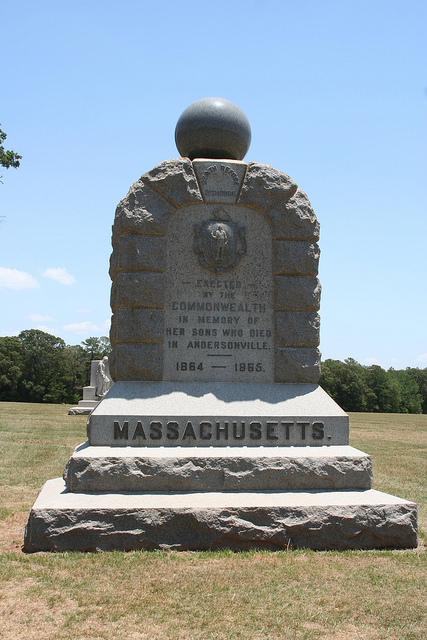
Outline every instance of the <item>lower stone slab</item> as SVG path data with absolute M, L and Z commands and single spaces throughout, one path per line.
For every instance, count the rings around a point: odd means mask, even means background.
M 350 446 L 312 447 L 226 447 L 175 447 L 144 448 L 128 447 L 95 447 L 85 443 L 76 448 L 66 466 L 63 476 L 69 490 L 74 492 L 125 491 L 240 491 L 339 490 L 370 489 L 372 481 L 372 465 L 370 456 Z
M 198 550 L 228 548 L 236 550 L 259 548 L 274 550 L 301 547 L 319 550 L 346 549 L 414 548 L 417 544 L 417 509 L 414 503 L 376 491 L 306 492 L 124 493 L 77 494 L 68 491 L 61 478 L 46 482 L 31 511 L 26 530 L 24 548 L 27 552 L 77 550 L 82 551 L 155 549 Z

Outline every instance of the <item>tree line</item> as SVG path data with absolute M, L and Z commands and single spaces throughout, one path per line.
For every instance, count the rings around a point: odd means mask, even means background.
M 67 345 L 62 339 L 39 330 L 23 330 L 18 336 L 0 337 L 0 401 L 61 403 L 74 404 L 81 400 L 83 387 L 89 385 L 91 360 L 98 360 L 111 352 L 110 342 L 107 337 L 91 337 L 76 345 Z M 320 384 L 325 390 L 345 411 L 395 413 L 427 413 L 427 369 L 408 368 L 404 370 L 384 369 L 377 365 L 365 366 L 350 358 L 343 361 L 328 359 L 322 363 Z
M 83 387 L 90 384 L 90 361 L 100 359 L 111 352 L 109 339 L 105 337 L 91 337 L 85 340 L 79 345 L 68 345 L 60 338 L 39 330 L 32 329 L 23 331 L 17 336 L 0 337 L 0 401 L 60 403 L 75 404 L 81 399 Z
M 427 369 L 409 368 L 402 370 L 396 370 L 392 368 L 385 370 L 378 365 L 365 366 L 360 364 L 351 357 L 343 361 L 328 359 L 322 363 L 320 379 L 319 383 L 330 396 L 346 411 L 393 413 L 427 413 Z

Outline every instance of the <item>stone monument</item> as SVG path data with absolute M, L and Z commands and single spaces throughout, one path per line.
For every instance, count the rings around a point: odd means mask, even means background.
M 73 407 L 68 410 L 68 415 L 88 415 L 95 408 L 102 398 L 112 385 L 111 375 L 109 369 L 108 357 L 104 356 L 102 360 L 91 360 L 90 385 L 83 388 L 83 399 L 79 401 L 77 407 Z
M 318 247 L 319 225 L 307 197 L 287 175 L 267 165 L 242 161 L 250 142 L 250 127 L 244 112 L 228 101 L 211 97 L 194 103 L 181 115 L 176 128 L 176 142 L 182 157 L 161 163 L 138 180 L 118 206 L 113 227 L 113 250 L 110 267 L 112 316 L 110 369 L 115 384 L 88 418 L 88 441 L 77 447 L 66 466 L 63 478 L 47 481 L 30 512 L 25 539 L 25 550 L 164 549 L 190 550 L 229 547 L 233 549 L 307 547 L 315 549 L 404 548 L 417 546 L 416 504 L 371 489 L 372 473 L 370 456 L 349 446 L 349 420 L 335 402 L 320 388 Z

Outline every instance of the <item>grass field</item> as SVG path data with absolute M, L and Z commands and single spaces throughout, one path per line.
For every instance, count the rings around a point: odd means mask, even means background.
M 0 403 L 0 637 L 5 639 L 48 640 L 164 640 L 168 639 L 259 640 L 263 639 L 394 640 L 424 640 L 427 636 L 427 555 L 424 544 L 427 538 L 427 415 L 351 414 L 350 440 L 352 445 L 372 455 L 374 468 L 374 488 L 418 502 L 420 542 L 417 550 L 399 551 L 315 552 L 307 551 L 231 553 L 227 552 L 179 553 L 172 552 L 23 554 L 21 550 L 26 519 L 37 494 L 45 480 L 61 475 L 65 464 L 75 445 L 85 439 L 85 417 L 68 416 L 66 406 Z

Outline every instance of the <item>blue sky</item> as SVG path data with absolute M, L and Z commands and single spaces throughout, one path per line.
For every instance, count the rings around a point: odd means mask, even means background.
M 14 335 L 24 329 L 41 328 L 73 345 L 90 336 L 107 335 L 110 321 L 108 270 L 111 230 L 116 205 L 138 177 L 163 160 L 179 156 L 173 140 L 177 118 L 190 103 L 207 96 L 222 96 L 241 106 L 252 126 L 252 143 L 245 160 L 270 164 L 290 175 L 309 196 L 321 224 L 321 350 L 325 359 L 353 357 L 363 364 L 377 363 L 386 368 L 427 367 L 427 242 L 426 238 L 427 180 L 427 3 L 423 0 L 347 0 L 244 1 L 164 0 L 160 3 L 129 0 L 20 1 L 0 0 L 0 18 L 2 42 L 0 121 L 7 136 L 6 147 L 23 155 L 20 169 L 1 170 L 0 205 L 0 335 Z

